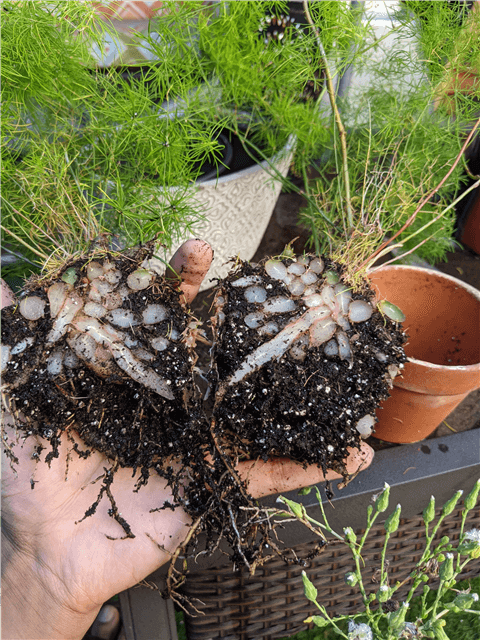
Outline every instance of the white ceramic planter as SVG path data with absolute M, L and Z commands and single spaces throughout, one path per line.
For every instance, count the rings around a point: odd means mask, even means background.
M 212 279 L 225 277 L 231 268 L 230 259 L 238 256 L 243 260 L 250 260 L 254 255 L 263 237 L 281 190 L 281 181 L 278 176 L 286 177 L 294 151 L 295 143 L 292 138 L 283 149 L 269 160 L 217 179 L 199 183 L 192 187 L 196 192 L 193 196 L 200 210 L 205 216 L 205 222 L 196 227 L 196 235 L 209 243 L 214 250 L 214 260 L 206 280 L 203 284 L 201 290 L 208 289 L 216 284 Z M 180 233 L 176 246 L 189 237 Z M 174 252 L 166 252 L 164 258 L 168 260 Z

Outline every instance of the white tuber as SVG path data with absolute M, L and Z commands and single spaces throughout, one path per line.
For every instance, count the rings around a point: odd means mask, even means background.
M 263 303 L 263 308 L 266 313 L 284 313 L 294 311 L 296 308 L 296 304 L 291 298 L 287 298 L 282 296 L 278 296 L 270 298 Z
M 246 297 L 247 302 L 252 303 L 262 303 L 266 300 L 267 296 L 267 292 L 263 287 L 257 286 L 251 286 L 246 289 L 244 293 L 245 299 Z
M 359 322 L 363 322 L 369 319 L 373 313 L 373 309 L 371 305 L 367 302 L 362 300 L 355 300 L 351 302 L 349 309 L 349 319 L 355 323 Z
M 130 274 L 127 279 L 127 283 L 130 288 L 135 291 L 146 289 L 151 283 L 155 275 L 150 271 L 146 269 L 140 268 Z
M 113 324 L 121 328 L 127 328 L 135 326 L 139 324 L 133 311 L 126 309 L 121 308 L 117 308 L 112 310 L 109 314 L 106 319 Z
M 168 314 L 166 307 L 160 304 L 151 304 L 146 307 L 142 313 L 143 320 L 144 324 L 149 325 L 155 324 L 161 322 L 167 318 Z
M 367 414 L 360 419 L 357 423 L 355 427 L 363 439 L 368 438 L 372 434 L 374 427 L 375 421 L 375 417 L 369 414 Z
M 249 314 L 245 316 L 244 321 L 247 326 L 254 329 L 260 327 L 264 320 L 264 314 L 261 312 L 255 312 Z
M 327 341 L 331 339 L 334 334 L 336 330 L 337 325 L 331 318 L 327 317 L 315 321 L 312 325 L 310 329 L 310 345 L 313 347 L 317 347 Z
M 20 301 L 19 308 L 21 315 L 27 319 L 32 321 L 37 320 L 44 316 L 44 311 L 46 304 L 46 302 L 37 296 L 27 296 Z
M 68 285 L 62 282 L 57 282 L 52 285 L 48 288 L 47 295 L 49 300 L 50 308 L 50 315 L 53 319 L 58 315 L 65 302 L 69 289 Z
M 283 262 L 277 260 L 268 260 L 265 264 L 265 271 L 271 278 L 280 280 L 284 280 L 287 275 L 287 269 Z
M 57 342 L 66 333 L 68 326 L 72 321 L 77 313 L 82 309 L 83 301 L 76 292 L 72 292 L 67 297 L 63 307 L 58 314 L 47 337 L 46 342 L 51 344 Z
M 249 276 L 245 276 L 231 282 L 233 287 L 245 287 L 258 284 L 262 284 L 263 280 L 260 276 L 251 275 Z

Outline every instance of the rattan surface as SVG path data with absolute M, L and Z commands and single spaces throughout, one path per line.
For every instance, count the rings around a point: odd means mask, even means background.
M 190 597 L 199 599 L 203 604 L 195 604 L 205 614 L 194 617 L 186 616 L 187 636 L 189 640 L 205 640 L 221 638 L 228 640 L 272 640 L 294 634 L 307 628 L 303 621 L 310 615 L 319 612 L 305 597 L 301 575 L 302 568 L 297 565 L 287 565 L 282 560 L 276 559 L 267 563 L 252 577 L 244 570 L 232 571 L 231 567 L 212 569 L 196 574 L 186 582 L 184 593 Z M 358 588 L 349 588 L 344 581 L 344 573 L 355 568 L 349 549 L 338 540 L 329 544 L 321 554 L 309 562 L 306 571 L 318 591 L 318 601 L 325 605 L 330 614 L 335 615 L 358 612 L 363 609 L 362 599 Z M 387 554 L 391 584 L 406 579 L 420 557 L 424 547 L 425 531 L 422 515 L 401 521 L 398 531 L 390 538 Z M 384 529 L 381 523 L 373 527 L 362 553 L 365 563 L 364 576 L 374 578 L 374 572 L 378 567 L 384 540 Z M 458 540 L 461 520 L 458 509 L 446 518 L 439 531 L 437 538 L 447 534 L 451 540 Z M 468 564 L 462 578 L 474 577 L 480 575 L 480 560 L 474 560 Z M 480 527 L 480 509 L 468 515 L 467 528 Z M 300 557 L 308 555 L 316 543 L 307 543 L 294 548 Z M 379 589 L 371 579 L 366 585 L 367 593 Z M 408 591 L 410 585 L 406 585 L 398 593 L 397 598 L 402 599 Z M 436 588 L 436 580 L 430 580 L 431 588 Z

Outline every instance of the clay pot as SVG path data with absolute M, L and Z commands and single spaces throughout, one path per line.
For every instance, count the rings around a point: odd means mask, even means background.
M 382 404 L 377 413 L 378 421 L 374 436 L 379 439 L 396 443 L 416 442 L 427 437 L 470 392 L 480 387 L 480 292 L 471 286 L 457 279 L 434 270 L 410 266 L 387 266 L 373 270 L 369 277 L 381 299 L 385 299 L 400 307 L 407 317 L 403 325 L 409 337 L 405 348 L 408 358 L 402 375 L 395 379 L 391 397 Z

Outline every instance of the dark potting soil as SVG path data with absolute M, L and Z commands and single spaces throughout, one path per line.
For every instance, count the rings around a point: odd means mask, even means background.
M 51 448 L 46 457 L 47 462 L 57 456 L 61 434 L 75 428 L 86 446 L 80 448 L 72 439 L 72 448 L 80 457 L 88 457 L 93 448 L 103 453 L 117 466 L 141 469 L 138 487 L 145 483 L 153 469 L 169 480 L 174 488 L 178 482 L 171 469 L 161 463 L 173 455 L 190 466 L 195 466 L 194 458 L 202 459 L 205 429 L 198 429 L 201 416 L 193 379 L 195 322 L 180 304 L 178 290 L 162 277 L 152 274 L 147 288 L 132 291 L 127 280 L 151 254 L 151 246 L 125 255 L 103 251 L 67 263 L 51 278 L 34 278 L 28 282 L 18 304 L 2 310 L 2 344 L 10 348 L 10 360 L 3 374 L 3 389 L 18 428 L 29 436 L 40 436 L 49 442 Z M 45 311 L 38 320 L 28 320 L 21 314 L 21 305 L 27 298 L 45 301 Z M 67 297 L 62 309 L 52 319 L 49 296 L 55 283 L 64 289 Z M 86 275 L 90 265 L 108 265 L 114 284 L 108 284 L 102 276 L 93 280 Z M 63 330 L 52 340 L 52 334 L 72 299 L 78 308 Z M 110 309 L 100 321 L 88 315 L 94 298 Z M 114 315 L 121 309 L 131 314 L 132 324 L 120 329 Z M 155 323 L 146 323 L 143 316 L 147 309 L 160 304 L 165 311 L 156 315 Z M 77 281 L 70 286 L 61 279 L 73 271 Z M 128 523 L 122 522 L 123 529 L 130 535 Z M 102 295 L 95 287 L 103 281 Z M 153 381 L 148 387 L 142 380 L 147 378 Z M 111 483 L 111 475 L 107 475 L 103 483 Z M 99 324 L 104 332 L 95 331 Z M 13 447 L 12 464 L 16 461 Z

